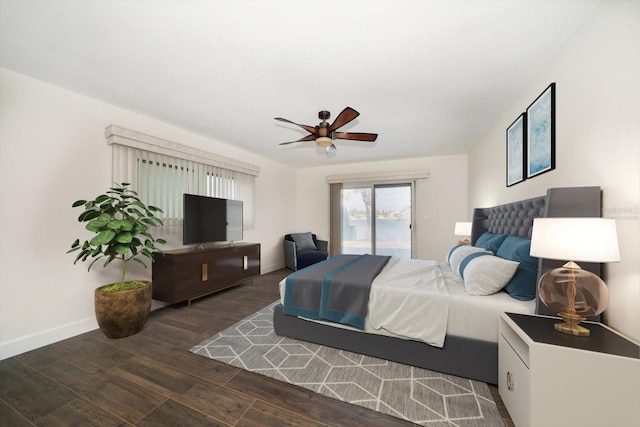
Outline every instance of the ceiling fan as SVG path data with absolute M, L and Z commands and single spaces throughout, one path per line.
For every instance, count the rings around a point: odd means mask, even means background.
M 298 142 L 314 141 L 318 147 L 325 147 L 326 153 L 331 153 L 337 150 L 334 144 L 334 140 L 338 139 L 374 142 L 378 135 L 370 133 L 344 132 L 337 132 L 337 129 L 347 124 L 359 116 L 358 112 L 350 107 L 346 107 L 336 118 L 330 126 L 326 120 L 330 118 L 330 113 L 324 110 L 319 112 L 318 117 L 323 121 L 315 126 L 311 126 L 295 123 L 287 119 L 277 117 L 276 120 L 297 125 L 311 134 L 294 141 L 281 143 L 278 145 L 285 145 Z

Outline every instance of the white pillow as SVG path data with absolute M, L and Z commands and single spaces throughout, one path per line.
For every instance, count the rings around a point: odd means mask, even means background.
M 501 290 L 509 282 L 516 272 L 519 264 L 519 262 L 508 260 L 491 255 L 485 255 L 479 256 L 475 255 L 471 255 L 468 260 L 463 260 L 460 265 L 461 273 L 464 281 L 466 293 L 473 295 L 491 295 Z
M 467 245 L 460 245 L 451 249 L 447 258 L 447 262 L 451 267 L 452 271 L 453 271 L 460 276 L 460 272 L 458 271 L 459 265 L 466 256 L 473 253 L 480 252 L 489 252 L 485 249 Z

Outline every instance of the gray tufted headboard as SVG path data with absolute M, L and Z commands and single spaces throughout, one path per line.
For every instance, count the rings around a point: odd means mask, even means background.
M 546 208 L 547 196 L 541 196 L 533 198 L 488 208 L 480 208 L 474 209 L 473 215 L 471 240 L 473 245 L 481 235 L 487 231 L 497 234 L 504 234 L 515 235 L 523 238 L 530 239 L 533 225 L 533 218 L 546 217 Z
M 548 189 L 546 195 L 487 208 L 477 208 L 473 210 L 471 244 L 474 245 L 478 238 L 486 231 L 498 234 L 508 234 L 530 239 L 533 225 L 533 219 L 539 217 L 601 217 L 601 187 L 564 187 Z M 565 261 L 540 259 L 538 266 L 538 278 L 548 270 L 561 266 Z M 601 272 L 601 265 L 597 263 L 580 263 L 582 268 L 600 276 Z M 536 312 L 542 314 L 556 314 L 549 310 L 537 299 Z

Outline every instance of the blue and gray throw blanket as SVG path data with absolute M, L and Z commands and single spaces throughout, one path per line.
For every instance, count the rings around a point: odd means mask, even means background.
M 293 273 L 287 277 L 285 283 L 284 314 L 304 317 L 316 320 L 326 320 L 356 327 L 364 330 L 364 321 L 367 311 L 370 290 L 372 282 L 389 260 L 390 256 L 366 255 L 339 255 L 329 259 Z

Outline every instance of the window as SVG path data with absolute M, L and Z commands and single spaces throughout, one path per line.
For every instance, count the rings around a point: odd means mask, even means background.
M 164 228 L 169 232 L 181 230 L 182 218 L 183 193 L 187 193 L 239 200 L 243 201 L 243 225 L 246 230 L 255 228 L 254 203 L 254 185 L 258 167 L 197 150 L 117 127 L 112 125 L 107 130 L 107 141 L 113 145 L 113 182 L 130 182 L 143 201 L 147 204 L 159 207 L 164 213 L 158 216 L 164 221 Z

